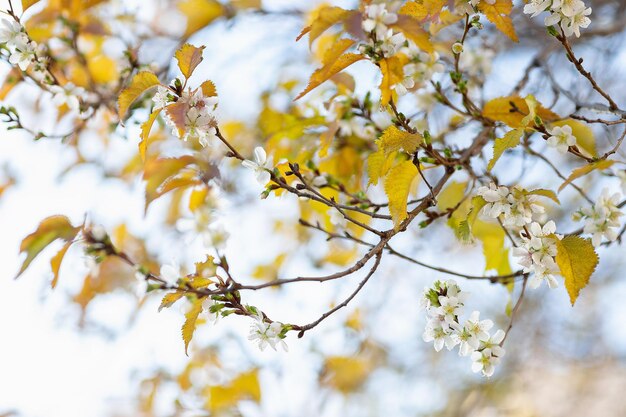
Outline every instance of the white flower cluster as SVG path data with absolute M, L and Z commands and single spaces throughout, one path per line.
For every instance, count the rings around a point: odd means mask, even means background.
M 276 346 L 280 345 L 284 351 L 289 350 L 284 340 L 285 336 L 284 327 L 282 323 L 274 321 L 275 322 L 268 323 L 261 312 L 257 312 L 256 315 L 251 316 L 254 320 L 250 328 L 248 339 L 252 341 L 256 341 L 260 350 L 262 351 L 269 345 L 272 349 L 276 350 Z
M 574 33 L 578 38 L 580 35 L 580 28 L 587 28 L 591 22 L 588 16 L 592 13 L 592 9 L 586 7 L 585 3 L 581 0 L 531 0 L 524 6 L 524 13 L 535 17 L 545 11 L 550 12 L 549 16 L 545 18 L 544 25 L 549 26 L 558 24 L 562 29 L 565 36 L 570 36 Z
M 493 375 L 495 367 L 506 352 L 501 346 L 505 336 L 504 330 L 498 330 L 491 336 L 489 332 L 493 325 L 492 320 L 480 320 L 478 311 L 473 311 L 469 317 L 462 325 L 459 320 L 467 293 L 462 292 L 456 281 L 450 280 L 446 281 L 436 281 L 431 288 L 426 288 L 423 295 L 422 302 L 428 315 L 428 320 L 423 337 L 425 342 L 434 342 L 435 351 L 440 351 L 445 345 L 449 351 L 459 344 L 459 356 L 471 356 L 473 372 L 481 372 L 485 376 L 489 377 Z
M 609 241 L 615 241 L 619 235 L 617 230 L 620 226 L 620 218 L 623 214 L 618 206 L 623 196 L 618 192 L 611 194 L 608 188 L 605 188 L 595 205 L 581 209 L 573 215 L 575 220 L 580 220 L 585 219 L 585 223 L 583 232 L 592 235 L 592 242 L 595 247 L 599 246 L 605 237 Z
M 406 40 L 405 36 L 400 32 L 396 32 L 388 26 L 397 22 L 398 18 L 397 14 L 388 11 L 385 3 L 367 5 L 364 12 L 364 19 L 362 22 L 362 28 L 369 36 L 368 44 L 360 46 L 362 52 L 382 56 L 390 56 L 394 54 L 405 44 Z
M 502 221 L 505 226 L 514 227 L 522 227 L 532 222 L 534 214 L 540 214 L 544 212 L 544 207 L 536 203 L 537 197 L 533 195 L 528 195 L 522 187 L 516 186 L 510 189 L 504 186 L 496 186 L 494 182 L 487 186 L 480 187 L 476 193 L 485 200 L 487 204 L 483 208 L 480 213 L 480 217 L 495 219 L 502 217 Z
M 552 147 L 556 148 L 557 151 L 563 154 L 567 153 L 569 147 L 576 145 L 577 141 L 575 136 L 573 135 L 572 128 L 567 125 L 562 126 L 557 126 L 547 130 L 547 131 L 550 136 L 547 140 L 547 144 Z
M 529 283 L 530 288 L 538 288 L 545 280 L 550 288 L 556 288 L 558 284 L 555 277 L 561 272 L 555 260 L 557 252 L 556 240 L 563 237 L 556 234 L 556 224 L 552 221 L 548 221 L 543 227 L 537 222 L 533 222 L 533 215 L 544 213 L 544 207 L 536 203 L 537 196 L 528 194 L 520 185 L 510 188 L 491 183 L 488 187 L 480 187 L 477 192 L 486 202 L 479 215 L 484 218 L 501 219 L 504 226 L 522 228 L 520 232 L 521 244 L 513 249 L 513 256 L 518 257 L 518 264 L 524 268 L 524 272 L 534 274 Z
M 217 124 L 214 112 L 218 103 L 217 97 L 205 97 L 200 89 L 183 91 L 182 95 L 177 101 L 172 91 L 165 87 L 159 86 L 153 100 L 155 103 L 155 109 L 164 108 L 175 102 L 187 104 L 184 120 L 184 128 L 182 133 L 171 117 L 166 113 L 165 120 L 172 129 L 174 135 L 184 140 L 197 140 L 201 146 L 205 147 L 209 145 L 211 140 L 216 137 L 217 129 Z
M 524 268 L 524 272 L 534 274 L 532 278 L 528 283 L 531 288 L 536 289 L 545 281 L 551 289 L 559 286 L 554 275 L 560 275 L 560 270 L 555 260 L 557 253 L 557 248 L 556 239 L 561 239 L 562 236 L 556 234 L 556 226 L 554 221 L 549 221 L 542 227 L 539 223 L 535 222 L 531 223 L 528 228 L 520 233 L 522 243 L 517 247 L 513 248 L 513 256 L 518 257 L 518 264 Z
M 23 26 L 18 21 L 3 19 L 0 31 L 0 43 L 5 44 L 10 53 L 9 60 L 10 64 L 17 65 L 22 71 L 26 71 L 31 64 L 37 61 L 37 44 L 28 37 Z
M 89 100 L 84 88 L 76 86 L 72 83 L 68 83 L 62 86 L 58 85 L 53 85 L 53 78 L 47 68 L 45 63 L 38 54 L 38 47 L 37 43 L 29 38 L 24 28 L 19 22 L 12 20 L 2 19 L 2 27 L 0 27 L 0 44 L 4 44 L 10 53 L 9 58 L 10 63 L 17 66 L 23 71 L 30 69 L 32 78 L 41 83 L 47 86 L 48 90 L 53 96 L 53 103 L 58 106 L 66 105 L 71 110 L 76 111 L 80 111 L 80 102 Z M 82 114 L 84 118 L 90 114 Z

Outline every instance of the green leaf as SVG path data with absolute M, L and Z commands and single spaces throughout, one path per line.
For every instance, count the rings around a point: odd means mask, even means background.
M 514 148 L 520 144 L 520 140 L 524 133 L 524 128 L 519 128 L 507 132 L 503 138 L 499 138 L 495 140 L 494 145 L 494 150 L 492 159 L 488 162 L 488 170 L 492 170 L 498 160 L 506 150 Z
M 556 239 L 557 245 L 557 251 L 556 262 L 560 269 L 561 273 L 565 280 L 565 286 L 570 297 L 571 304 L 573 305 L 577 299 L 582 288 L 586 286 L 598 263 L 599 259 L 590 240 L 573 235 L 564 237 L 562 240 Z

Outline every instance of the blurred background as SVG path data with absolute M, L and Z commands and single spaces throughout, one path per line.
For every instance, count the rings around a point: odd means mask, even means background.
M 70 145 L 54 139 L 35 140 L 22 130 L 3 131 L 0 143 L 0 237 L 0 416 L 50 417 L 239 415 L 244 416 L 626 416 L 626 358 L 624 250 L 621 244 L 600 248 L 601 265 L 573 308 L 564 289 L 528 292 L 505 346 L 508 353 L 489 380 L 472 373 L 469 359 L 447 351 L 437 352 L 421 339 L 426 320 L 418 302 L 422 289 L 445 276 L 387 256 L 378 272 L 350 305 L 300 339 L 288 336 L 289 352 L 259 351 L 247 338 L 249 319 L 233 317 L 199 326 L 187 358 L 180 335 L 185 305 L 159 311 L 160 294 L 135 295 L 133 274 L 117 272 L 116 280 L 85 288 L 90 266 L 80 248 L 73 247 L 63 263 L 59 286 L 50 290 L 49 248 L 18 281 L 13 279 L 22 260 L 18 255 L 20 241 L 47 215 L 64 214 L 79 223 L 85 216 L 139 252 L 144 251 L 164 262 L 188 267 L 207 253 L 200 241 L 179 222 L 165 224 L 172 202 L 169 196 L 156 200 L 144 214 L 144 181 L 130 168 L 137 153 L 139 125 L 130 121 L 126 126 L 107 130 L 95 126 Z M 259 140 L 253 128 L 269 105 L 285 110 L 317 64 L 306 41 L 294 42 L 316 1 L 263 0 L 261 11 L 243 9 L 230 18 L 220 17 L 192 35 L 189 42 L 207 47 L 194 80 L 212 79 L 219 89 L 219 123 L 229 123 L 240 145 L 250 151 Z M 343 253 L 353 249 L 329 248 L 323 236 L 303 233 L 296 225 L 301 210 L 291 197 L 258 199 L 259 188 L 250 174 L 226 161 L 214 213 L 230 236 L 224 250 L 235 276 L 267 281 L 278 276 L 317 275 L 338 270 L 328 253 Z M 534 94 L 562 115 L 575 110 L 554 85 L 582 100 L 594 100 L 588 85 L 576 77 L 557 43 L 546 35 L 541 19 L 528 20 L 517 1 L 514 19 L 521 41 L 514 46 L 488 26 L 470 45 L 468 70 L 480 67 L 476 90 L 486 99 L 510 93 L 536 56 L 546 67 L 533 72 L 524 94 Z M 624 105 L 626 2 L 585 0 L 594 10 L 592 26 L 573 44 L 599 82 Z M 131 39 L 147 26 L 140 59 L 166 68 L 188 19 L 173 1 L 111 1 L 93 13 L 117 17 L 115 30 Z M 361 278 L 355 276 L 326 285 L 311 283 L 246 294 L 247 300 L 283 322 L 311 322 L 334 303 L 346 297 Z M 485 263 L 479 247 L 459 245 L 451 229 L 441 228 L 410 229 L 394 245 L 424 262 L 482 275 Z M 498 328 L 506 328 L 509 319 L 504 312 L 512 297 L 503 285 L 457 279 L 470 296 L 466 307 L 494 320 Z M 21 85 L 4 97 L 32 126 L 49 131 L 63 131 L 64 126 L 49 109 L 50 102 L 31 85 Z M 499 164 L 501 178 L 554 189 L 561 183 L 544 164 L 512 151 Z M 363 61 L 351 68 L 358 97 L 377 89 L 377 70 Z M 423 118 L 433 132 L 446 126 L 451 115 L 439 105 L 425 110 Z M 537 148 L 567 173 L 576 165 L 552 149 Z M 576 228 L 566 212 L 555 209 L 548 214 L 566 231 Z M 560 195 L 565 209 L 582 205 L 578 194 L 566 190 Z M 400 105 L 408 112 L 425 104 L 417 95 L 408 95 Z M 176 155 L 179 140 L 165 137 L 160 147 Z M 584 179 L 579 185 L 597 197 L 602 186 Z M 597 129 L 598 145 L 609 143 L 614 131 Z M 354 9 L 355 1 L 335 1 L 331 4 Z M 140 24 L 126 26 L 121 16 L 134 17 Z M 274 262 L 284 251 L 291 252 L 287 262 Z M 324 88 L 310 100 L 324 102 Z M 603 178 L 599 181 L 617 187 L 616 178 Z M 111 54 L 119 53 L 120 46 L 111 42 Z M 156 37 L 154 27 L 168 33 Z

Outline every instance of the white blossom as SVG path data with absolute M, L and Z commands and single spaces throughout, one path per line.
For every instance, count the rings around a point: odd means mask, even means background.
M 382 3 L 377 4 L 373 4 L 366 6 L 364 14 L 364 19 L 362 22 L 362 28 L 366 33 L 374 32 L 377 38 L 381 39 L 388 30 L 388 26 L 397 22 L 398 16 L 394 13 L 389 12 L 386 8 L 386 4 Z
M 330 220 L 331 224 L 337 227 L 344 228 L 346 227 L 347 223 L 347 221 L 343 214 L 338 210 L 334 208 L 330 208 L 327 213 L 328 213 Z
M 456 324 L 454 327 L 456 331 L 456 336 L 458 339 L 460 344 L 459 353 L 462 356 L 466 356 L 479 348 L 481 342 L 488 341 L 490 336 L 488 332 L 493 326 L 493 322 L 490 320 L 479 320 L 480 312 L 474 310 L 463 326 Z
M 480 212 L 481 217 L 496 219 L 503 215 L 502 221 L 505 226 L 514 227 L 521 227 L 532 222 L 533 214 L 539 214 L 544 212 L 544 207 L 536 203 L 537 196 L 528 194 L 523 188 L 516 186 L 510 189 L 503 186 L 497 186 L 492 182 L 488 187 L 483 186 L 477 190 L 477 194 L 483 198 L 487 203 Z
M 278 322 L 269 323 L 264 320 L 263 314 L 259 312 L 257 315 L 252 316 L 254 320 L 250 328 L 248 339 L 252 341 L 256 341 L 260 350 L 262 351 L 269 345 L 272 349 L 276 350 L 276 346 L 280 345 L 284 351 L 288 350 L 286 343 L 280 335 L 283 329 L 283 324 Z
M 54 85 L 50 86 L 50 91 L 53 95 L 53 103 L 58 106 L 67 105 L 68 108 L 72 110 L 79 110 L 80 106 L 80 101 L 83 96 L 85 92 L 84 88 L 76 86 L 72 83 L 68 83 L 63 86 Z
M 167 283 L 172 284 L 176 283 L 182 274 L 180 268 L 177 264 L 174 263 L 170 264 L 165 264 L 161 266 L 160 271 L 160 277 L 166 281 Z
M 594 206 L 584 208 L 579 211 L 579 217 L 585 219 L 585 223 L 583 232 L 592 235 L 592 242 L 594 246 L 600 246 L 604 237 L 609 241 L 617 240 L 618 235 L 618 229 L 620 226 L 620 218 L 623 214 L 618 206 L 621 201 L 622 197 L 619 192 L 611 194 L 608 188 L 604 188 L 600 197 Z
M 166 107 L 171 101 L 172 93 L 169 89 L 160 85 L 157 87 L 157 91 L 152 100 L 153 100 L 155 104 L 154 109 L 160 109 Z
M 545 26 L 560 25 L 566 37 L 575 34 L 578 38 L 580 35 L 580 28 L 586 28 L 590 25 L 591 21 L 588 16 L 592 14 L 592 9 L 586 7 L 585 3 L 581 0 L 532 0 L 524 6 L 524 13 L 535 17 L 545 11 L 551 13 L 544 20 Z
M 489 377 L 493 375 L 496 366 L 504 355 L 505 351 L 500 345 L 503 341 L 506 333 L 502 330 L 499 330 L 486 341 L 482 342 L 480 349 L 472 353 L 471 358 L 473 362 L 472 367 L 472 371 L 476 373 L 481 371 L 484 376 Z
M 517 263 L 524 268 L 525 273 L 535 273 L 528 284 L 530 288 L 537 289 L 545 280 L 550 288 L 555 288 L 559 285 L 554 276 L 559 274 L 560 270 L 555 260 L 557 253 L 556 239 L 561 239 L 561 235 L 556 234 L 556 225 L 553 221 L 549 221 L 542 227 L 539 223 L 535 222 L 531 223 L 528 228 L 520 233 L 522 243 L 517 247 L 513 248 L 513 256 L 519 258 Z
M 567 125 L 562 126 L 557 126 L 551 129 L 546 130 L 550 136 L 547 141 L 547 144 L 552 147 L 556 148 L 559 152 L 564 154 L 568 152 L 569 147 L 576 145 L 576 137 L 572 133 L 572 128 Z
M 255 175 L 256 179 L 258 183 L 264 186 L 269 182 L 271 178 L 271 174 L 268 170 L 271 165 L 271 160 L 268 161 L 267 156 L 265 150 L 261 147 L 256 147 L 254 150 L 254 161 L 248 160 L 244 160 L 242 163 L 243 166 L 253 171 Z
M 523 10 L 525 14 L 530 14 L 533 18 L 537 16 L 551 7 L 552 0 L 530 0 L 530 2 L 525 5 Z
M 35 59 L 35 50 L 33 47 L 31 42 L 22 49 L 18 49 L 11 53 L 9 58 L 9 62 L 14 65 L 17 65 L 22 71 L 26 71 L 30 65 Z
M 18 22 L 12 19 L 2 19 L 2 27 L 0 27 L 0 43 L 6 44 L 7 47 L 12 51 L 17 49 L 24 50 L 29 41 L 22 25 Z
M 453 337 L 453 331 L 448 327 L 443 325 L 440 321 L 431 319 L 427 324 L 423 336 L 423 340 L 426 342 L 434 342 L 434 347 L 437 352 L 441 351 L 444 345 L 450 350 L 459 342 Z

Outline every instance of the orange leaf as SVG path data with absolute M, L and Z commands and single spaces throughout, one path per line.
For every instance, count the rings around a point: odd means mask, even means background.
M 61 264 L 66 253 L 69 248 L 73 243 L 73 241 L 68 241 L 54 257 L 50 261 L 51 267 L 53 274 L 53 279 L 50 286 L 54 289 L 58 281 L 60 268 Z

